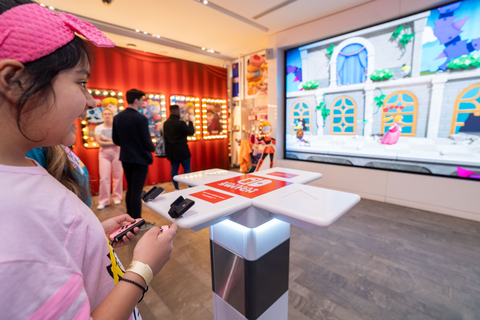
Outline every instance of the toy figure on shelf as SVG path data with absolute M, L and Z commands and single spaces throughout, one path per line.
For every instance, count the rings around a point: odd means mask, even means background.
M 400 115 L 398 115 L 394 117 L 386 117 L 384 121 L 389 121 L 393 119 L 394 121 L 393 125 L 390 127 L 388 131 L 380 140 L 382 144 L 386 144 L 391 145 L 396 144 L 400 136 L 401 132 L 401 121 L 404 117 Z
M 273 159 L 274 157 L 276 140 L 270 137 L 272 129 L 270 122 L 264 120 L 259 126 L 260 134 L 257 140 L 265 145 L 262 156 L 259 162 L 255 171 L 259 171 L 265 158 L 270 154 L 270 168 L 273 168 L 274 161 Z

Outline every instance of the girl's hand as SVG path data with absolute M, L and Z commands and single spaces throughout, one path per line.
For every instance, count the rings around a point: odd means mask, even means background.
M 174 223 L 166 230 L 160 233 L 161 229 L 158 227 L 154 227 L 147 231 L 138 242 L 134 250 L 132 261 L 139 261 L 149 265 L 153 272 L 154 277 L 159 272 L 170 258 L 173 247 L 173 238 L 177 232 L 176 224 Z
M 106 220 L 102 222 L 102 226 L 103 226 L 105 233 L 109 240 L 112 240 L 109 235 L 122 226 L 129 223 L 136 221 L 129 214 L 125 214 L 123 215 L 117 216 Z M 133 232 L 128 232 L 122 239 L 114 243 L 112 247 L 116 248 L 124 246 L 129 244 L 140 232 L 140 228 L 136 227 Z

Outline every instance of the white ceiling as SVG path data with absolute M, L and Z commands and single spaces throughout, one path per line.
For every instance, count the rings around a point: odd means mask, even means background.
M 214 4 L 267 28 L 268 32 L 262 30 L 194 0 L 113 0 L 110 5 L 103 4 L 101 0 L 37 0 L 58 10 L 68 12 L 130 29 L 137 29 L 161 35 L 162 39 L 166 38 L 195 46 L 216 50 L 221 56 L 196 50 L 184 50 L 147 41 L 112 33 L 104 32 L 119 46 L 125 47 L 129 42 L 136 45 L 135 49 L 213 65 L 223 65 L 225 57 L 235 58 L 267 48 L 267 36 L 284 30 L 373 0 L 298 0 L 255 20 L 254 17 L 286 1 L 284 0 L 211 0 Z

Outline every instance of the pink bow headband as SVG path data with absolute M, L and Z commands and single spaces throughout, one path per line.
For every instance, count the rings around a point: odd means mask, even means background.
M 16 6 L 0 15 L 0 60 L 5 59 L 13 59 L 23 63 L 31 62 L 48 55 L 65 45 L 74 39 L 75 32 L 86 38 L 98 47 L 113 47 L 116 45 L 110 40 L 100 31 L 90 23 L 80 20 L 73 15 L 64 13 L 56 14 L 48 9 L 36 4 L 26 4 L 24 5 Z

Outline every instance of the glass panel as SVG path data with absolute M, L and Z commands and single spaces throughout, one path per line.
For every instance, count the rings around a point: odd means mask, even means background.
M 393 96 L 388 100 L 387 104 L 391 104 L 395 103 L 398 99 L 398 94 L 397 94 Z
M 295 112 L 293 113 L 294 117 L 300 117 L 300 113 L 299 112 Z
M 225 100 L 204 98 L 202 100 L 202 112 L 203 134 L 203 139 L 223 139 L 228 137 L 227 122 L 227 108 Z M 197 135 L 201 132 L 197 131 Z M 196 119 L 200 121 L 200 118 Z
M 163 127 L 163 123 L 166 119 L 166 109 L 165 96 L 161 94 L 153 93 L 147 93 L 144 98 L 142 109 L 138 110 L 148 119 L 149 125 L 149 130 L 152 138 L 157 137 L 160 135 L 161 128 Z
M 480 87 L 476 87 L 478 88 L 474 88 L 470 90 L 466 93 L 464 95 L 462 98 L 463 99 L 470 99 L 474 97 L 479 93 Z
M 340 128 L 338 127 L 333 127 L 333 132 L 336 133 L 341 133 L 342 132 Z
M 99 146 L 95 139 L 95 128 L 104 122 L 102 113 L 105 108 L 107 108 L 111 110 L 114 116 L 124 109 L 123 93 L 118 91 L 111 90 L 89 89 L 89 91 L 97 103 L 97 107 L 87 111 L 86 117 L 81 122 L 83 135 L 83 145 L 87 148 L 98 148 Z
M 413 115 L 403 115 L 403 117 L 402 122 L 407 123 L 413 123 Z
M 353 124 L 354 122 L 354 118 L 352 117 L 345 117 L 345 122 L 347 122 L 349 124 Z
M 308 105 L 307 105 L 304 103 L 302 103 L 302 107 L 305 109 L 308 109 Z
M 353 108 L 351 109 L 347 109 L 345 112 L 345 114 L 354 114 L 355 110 Z
M 338 107 L 342 104 L 342 100 L 341 99 L 337 101 L 334 106 L 337 107 Z
M 414 112 L 414 105 L 407 105 L 409 106 L 405 106 L 403 110 L 400 111 L 402 112 Z
M 470 114 L 471 113 L 459 113 L 457 117 L 457 122 L 462 123 L 464 123 L 468 118 Z
M 350 99 L 345 99 L 345 104 L 349 106 L 353 106 L 354 105 Z
M 408 127 L 402 127 L 402 133 L 407 134 L 411 134 L 412 132 L 412 127 L 410 126 L 406 126 Z
M 467 102 L 463 102 L 459 104 L 459 110 L 473 110 L 475 109 L 475 105 L 473 103 Z
M 303 112 L 304 117 L 305 116 L 309 116 L 309 111 L 305 111 L 307 112 Z
M 333 123 L 336 124 L 340 123 L 342 119 L 341 117 L 333 117 Z
M 353 127 L 351 126 L 347 126 L 349 127 L 346 127 L 344 132 L 347 133 L 353 133 Z
M 402 96 L 403 100 L 404 101 L 408 103 L 410 103 L 414 102 L 414 100 L 411 96 L 407 94 L 403 94 Z
M 333 114 L 338 115 L 342 115 L 342 114 L 341 110 L 335 109 L 333 109 Z

